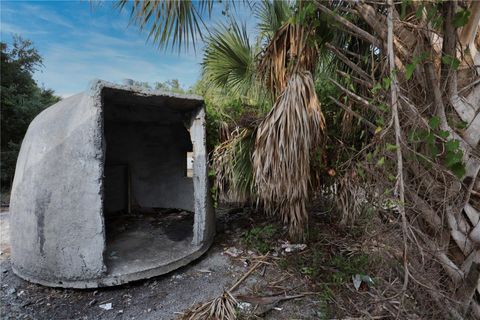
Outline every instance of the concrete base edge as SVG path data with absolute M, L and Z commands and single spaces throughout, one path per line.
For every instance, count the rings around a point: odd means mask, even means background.
M 121 285 L 130 282 L 145 279 L 147 279 L 165 274 L 184 266 L 202 256 L 210 247 L 214 239 L 212 239 L 194 252 L 180 259 L 152 268 L 132 273 L 128 273 L 119 275 L 110 275 L 107 273 L 104 277 L 84 280 L 70 280 L 54 279 L 56 280 L 41 279 L 24 273 L 12 264 L 12 271 L 18 276 L 27 281 L 45 286 L 52 287 L 84 289 Z

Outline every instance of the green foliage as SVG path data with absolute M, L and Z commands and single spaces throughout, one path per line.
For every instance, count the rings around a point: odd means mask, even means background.
M 391 78 L 389 77 L 384 77 L 381 82 L 377 82 L 373 87 L 371 90 L 371 91 L 374 95 L 381 91 L 382 90 L 389 90 L 391 85 Z M 385 105 L 384 105 L 380 107 L 380 108 L 384 108 L 387 106 Z
M 356 274 L 368 274 L 371 266 L 374 262 L 372 257 L 362 253 L 346 256 L 340 253 L 334 253 L 328 254 L 323 246 L 319 245 L 312 245 L 309 250 L 300 255 L 293 255 L 285 258 L 283 264 L 285 269 L 289 267 L 306 276 L 317 283 L 342 285 L 350 281 L 352 276 Z M 330 292 L 331 288 L 325 288 L 325 292 Z
M 469 18 L 471 14 L 471 12 L 467 9 L 463 9 L 455 13 L 453 23 L 456 28 L 462 27 L 467 24 Z
M 168 92 L 174 93 L 181 94 L 189 93 L 189 90 L 184 89 L 181 85 L 178 79 L 173 79 L 162 82 L 155 82 L 155 90 L 162 90 Z
M 403 20 L 405 19 L 408 6 L 411 4 L 412 0 L 402 0 L 401 5 L 400 16 L 401 20 Z
M 463 160 L 463 152 L 459 141 L 454 139 L 448 139 L 450 133 L 444 130 L 440 130 L 440 117 L 434 116 L 429 121 L 429 130 L 425 130 L 421 129 L 410 133 L 409 138 L 409 142 L 415 146 L 416 150 L 428 159 L 436 163 L 438 157 L 441 164 L 451 171 L 460 179 L 465 174 L 466 170 Z M 423 159 L 419 158 L 418 160 L 425 164 Z M 423 145 L 426 148 L 422 148 Z
M 386 150 L 391 152 L 396 151 L 398 147 L 396 146 L 398 145 L 392 145 L 394 144 L 387 143 L 386 146 Z
M 426 20 L 436 29 L 440 29 L 442 26 L 443 22 L 443 18 L 438 6 L 438 3 L 432 3 L 430 4 L 426 2 L 421 2 L 418 6 L 416 11 L 415 14 L 417 18 L 418 19 L 422 19 L 423 13 L 425 9 L 426 13 Z
M 432 117 L 429 121 L 429 125 L 432 130 L 437 130 L 440 124 L 440 118 L 437 116 Z
M 445 166 L 449 169 L 459 178 L 463 177 L 466 171 L 466 169 L 462 159 L 463 159 L 463 152 L 460 147 L 460 142 L 457 140 L 448 140 L 445 144 L 445 149 L 446 153 L 443 162 Z
M 422 63 L 423 62 L 428 58 L 428 53 L 426 52 L 424 52 L 419 55 L 420 56 L 415 56 L 412 61 L 412 62 L 406 65 L 405 70 L 406 68 L 405 75 L 406 80 L 409 80 L 412 76 L 414 71 L 418 64 Z
M 9 188 L 13 179 L 16 162 L 21 143 L 28 127 L 33 118 L 45 108 L 60 100 L 51 90 L 38 87 L 32 76 L 37 69 L 42 66 L 42 59 L 38 52 L 33 46 L 31 41 L 22 39 L 21 37 L 15 36 L 11 49 L 6 43 L 1 42 L 1 107 L 2 111 L 1 120 L 1 156 L 2 160 L 1 177 L 2 188 Z
M 442 63 L 443 63 L 451 68 L 451 69 L 456 70 L 457 70 L 460 65 L 460 61 L 455 57 L 449 55 L 446 55 L 442 56 Z
M 188 90 L 184 89 L 180 83 L 178 79 L 172 79 L 162 82 L 155 82 L 152 86 L 149 82 L 135 81 L 133 85 L 138 86 L 143 88 L 150 89 L 165 91 L 165 92 L 181 94 L 190 93 L 192 89 Z
M 258 20 L 257 28 L 259 32 L 259 37 L 263 38 L 267 41 L 272 38 L 275 33 L 290 18 L 293 12 L 288 1 L 283 0 L 271 1 L 263 0 L 257 4 L 255 11 L 255 15 Z
M 255 227 L 248 231 L 244 234 L 242 239 L 244 243 L 247 247 L 252 248 L 258 251 L 263 254 L 264 254 L 271 250 L 273 246 L 274 242 L 273 236 L 277 233 L 278 230 L 276 226 L 270 224 L 263 226 Z
M 369 269 L 370 260 L 369 256 L 364 254 L 360 254 L 347 257 L 343 255 L 336 255 L 331 259 L 330 264 L 335 269 L 339 271 L 332 274 L 331 277 L 332 282 L 341 284 L 350 281 L 351 277 L 356 274 L 368 274 Z
M 259 98 L 259 83 L 256 76 L 256 57 L 259 52 L 259 46 L 251 45 L 249 39 L 245 25 L 239 26 L 233 19 L 229 25 L 221 25 L 213 29 L 206 41 L 205 51 L 202 63 L 202 79 L 212 85 L 223 90 L 227 93 L 233 95 L 251 103 Z
M 200 0 L 195 2 L 190 0 L 178 1 L 158 1 L 154 0 L 138 1 L 119 0 L 115 5 L 120 10 L 125 9 L 129 10 L 131 22 L 138 25 L 141 30 L 147 30 L 148 34 L 148 39 L 159 45 L 159 47 L 166 48 L 169 43 L 173 50 L 176 46 L 179 50 L 183 46 L 188 49 L 190 42 L 194 45 L 202 35 L 202 31 L 204 24 L 203 17 L 209 17 L 212 11 L 213 0 Z
M 320 292 L 318 296 L 318 297 L 320 301 L 320 309 L 321 307 L 320 314 L 320 319 L 325 320 L 334 318 L 333 316 L 334 312 L 333 311 L 333 307 L 329 305 L 332 301 L 334 297 L 334 293 L 330 287 L 326 284 L 321 284 L 320 288 Z

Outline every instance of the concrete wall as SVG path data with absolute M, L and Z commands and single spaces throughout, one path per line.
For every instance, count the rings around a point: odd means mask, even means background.
M 117 203 L 121 198 L 126 196 L 126 184 L 121 183 L 120 179 L 116 179 L 115 183 L 109 183 L 109 180 L 119 176 L 123 172 L 126 176 L 127 172 L 124 168 L 128 165 L 130 169 L 133 203 L 141 207 L 152 208 L 156 207 L 163 208 L 180 208 L 194 212 L 193 199 L 193 180 L 186 176 L 186 166 L 187 152 L 192 151 L 192 144 L 187 130 L 182 122 L 160 124 L 148 121 L 148 116 L 143 121 L 127 122 L 118 122 L 110 121 L 108 113 L 117 106 L 107 104 L 104 109 L 105 115 L 106 158 L 105 191 L 105 211 L 113 211 L 125 206 L 125 202 Z M 166 120 L 170 118 L 168 110 L 159 105 L 158 112 L 164 115 Z M 137 112 L 142 113 L 142 106 L 136 106 Z M 112 166 L 116 166 L 117 170 L 107 170 Z
M 215 231 L 215 214 L 211 197 L 208 179 L 208 156 L 206 148 L 206 127 L 205 110 L 201 109 L 189 120 L 191 121 L 189 130 L 191 139 L 193 143 L 193 172 L 194 194 L 194 206 L 195 210 L 194 233 L 192 243 L 197 246 L 208 241 L 213 238 Z
M 96 278 L 106 271 L 103 262 L 103 252 L 105 244 L 103 231 L 102 202 L 101 182 L 103 173 L 102 148 L 101 109 L 91 96 L 80 94 L 64 100 L 47 109 L 37 116 L 29 127 L 23 142 L 17 162 L 16 172 L 12 188 L 10 215 L 11 231 L 12 265 L 16 272 L 27 278 L 40 279 L 55 283 L 59 283 L 66 279 Z

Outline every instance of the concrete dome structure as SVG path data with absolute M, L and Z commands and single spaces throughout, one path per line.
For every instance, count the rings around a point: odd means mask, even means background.
M 117 85 L 98 80 L 93 82 L 89 90 L 63 100 L 43 111 L 30 125 L 21 147 L 11 194 L 11 243 L 13 272 L 27 280 L 49 286 L 84 288 L 116 285 L 169 272 L 199 257 L 209 248 L 214 236 L 214 215 L 209 194 L 205 137 L 205 118 L 203 100 L 196 96 L 170 94 L 129 86 Z

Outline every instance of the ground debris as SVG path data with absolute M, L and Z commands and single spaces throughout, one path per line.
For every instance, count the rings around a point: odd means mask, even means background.
M 99 305 L 99 307 L 105 310 L 109 310 L 113 309 L 112 303 L 107 303 Z
M 306 244 L 292 244 L 287 241 L 281 245 L 281 249 L 284 250 L 285 253 L 289 253 L 301 251 L 305 250 L 307 246 Z
M 235 258 L 239 256 L 243 253 L 243 250 L 233 247 L 229 247 L 224 253 L 230 256 Z
M 240 301 L 247 302 L 251 304 L 260 305 L 275 304 L 282 301 L 300 298 L 304 297 L 303 293 L 297 295 L 285 295 L 263 296 L 248 296 L 240 295 L 236 296 L 236 299 Z

